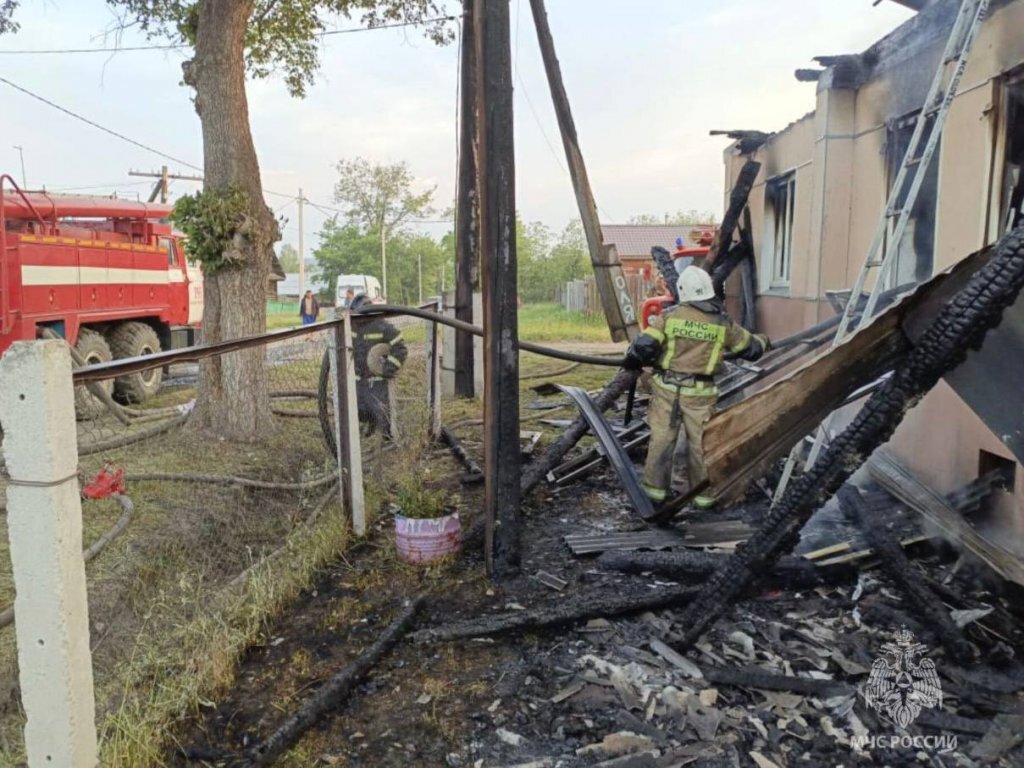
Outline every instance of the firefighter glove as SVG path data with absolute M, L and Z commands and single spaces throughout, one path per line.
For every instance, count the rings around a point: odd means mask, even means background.
M 763 334 L 753 334 L 747 347 L 740 355 L 743 359 L 750 361 L 757 361 L 770 347 L 770 342 L 767 336 Z
M 660 349 L 660 343 L 653 337 L 647 334 L 641 334 L 634 339 L 626 353 L 623 367 L 629 370 L 641 370 L 644 366 L 653 364 L 657 359 Z

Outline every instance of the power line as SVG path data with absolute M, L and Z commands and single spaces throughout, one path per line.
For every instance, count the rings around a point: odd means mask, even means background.
M 201 167 L 195 165 L 158 150 L 97 123 L 81 115 L 59 105 L 0 76 L 1 82 L 25 94 L 82 122 L 156 155 L 196 170 L 203 171 Z
M 45 55 L 111 53 L 163 50 L 176 50 L 192 48 L 191 44 L 181 43 L 175 44 L 164 44 L 98 48 L 40 49 L 0 49 L 0 55 Z M 313 36 L 320 38 L 338 35 L 373 31 L 413 26 L 419 26 L 433 23 L 457 20 L 460 16 L 443 16 L 418 21 L 402 22 L 366 27 L 360 27 L 323 31 Z
M 154 154 L 195 170 L 204 171 L 202 167 L 170 155 L 104 126 L 16 84 L 0 75 L 1 82 L 55 109 L 108 134 Z M 296 195 L 268 189 L 264 187 L 261 191 L 265 193 L 288 199 L 288 202 L 279 207 L 277 211 L 282 210 L 298 199 Z M 307 199 L 308 203 L 327 215 L 334 213 L 346 215 L 346 211 L 329 206 L 312 202 Z M 427 224 L 450 223 L 450 220 L 416 220 L 409 223 Z M 75 188 L 65 188 L 65 190 L 99 188 L 108 185 L 91 185 Z M 129 186 L 134 183 L 127 183 L 116 186 Z M 144 184 L 149 182 L 140 182 Z

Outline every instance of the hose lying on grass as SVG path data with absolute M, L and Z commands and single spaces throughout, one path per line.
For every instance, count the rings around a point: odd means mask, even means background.
M 312 489 L 324 486 L 338 479 L 337 473 L 331 473 L 311 480 L 295 483 L 273 482 L 228 475 L 206 475 L 186 473 L 175 473 L 152 472 L 148 473 L 134 473 L 126 475 L 126 480 L 132 482 L 160 482 L 164 481 L 177 482 L 185 482 L 220 485 L 235 485 L 251 488 L 265 490 L 298 491 Z
M 152 427 L 130 434 L 121 435 L 105 440 L 90 444 L 80 444 L 78 450 L 79 456 L 84 456 L 124 447 L 159 435 L 185 423 L 189 419 L 190 413 L 184 413 L 177 417 L 171 418 Z
M 129 524 L 134 514 L 134 505 L 129 497 L 122 495 L 116 495 L 112 497 L 119 502 L 123 510 L 121 516 L 112 527 L 91 545 L 83 551 L 83 559 L 86 564 L 99 555 L 108 544 L 122 534 Z M 13 604 L 0 612 L 0 629 L 14 623 L 15 615 L 15 609 Z

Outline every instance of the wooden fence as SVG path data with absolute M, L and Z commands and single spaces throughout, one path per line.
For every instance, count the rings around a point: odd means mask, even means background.
M 567 311 L 584 312 L 588 317 L 603 312 L 595 280 L 592 276 L 582 280 L 576 280 L 567 282 L 558 289 L 556 299 Z M 639 308 L 645 299 L 651 295 L 654 288 L 654 280 L 645 278 L 642 274 L 627 274 L 625 277 L 629 294 L 635 307 Z

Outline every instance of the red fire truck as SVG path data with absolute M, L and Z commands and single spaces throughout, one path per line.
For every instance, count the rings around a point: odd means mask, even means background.
M 190 344 L 202 318 L 203 288 L 201 271 L 187 262 L 180 237 L 166 220 L 172 206 L 106 198 L 70 196 L 22 192 L 9 176 L 0 176 L 0 355 L 15 341 L 36 339 L 46 328 L 69 341 L 89 364 L 143 355 Z M 162 370 L 155 370 L 123 377 L 108 385 L 123 402 L 143 402 L 160 388 Z M 83 392 L 78 395 L 79 400 L 92 397 Z

